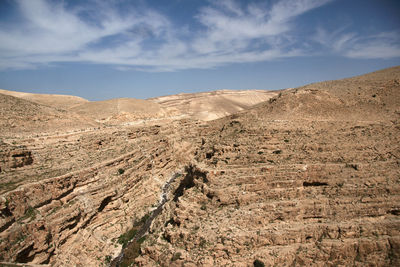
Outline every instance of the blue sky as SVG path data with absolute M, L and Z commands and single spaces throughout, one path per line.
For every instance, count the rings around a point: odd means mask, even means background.
M 210 1 L 190 0 L 118 0 L 110 1 L 92 0 L 88 1 L 70 0 L 59 1 L 45 0 L 0 0 L 0 88 L 4 89 L 37 93 L 71 94 L 81 96 L 90 100 L 99 100 L 122 97 L 146 98 L 163 95 L 224 89 L 277 89 L 300 86 L 311 82 L 348 77 L 400 64 L 400 0 L 264 0 L 245 1 L 233 0 Z

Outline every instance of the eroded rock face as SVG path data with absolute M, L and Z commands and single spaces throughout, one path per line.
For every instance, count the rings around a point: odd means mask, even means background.
M 0 255 L 3 261 L 12 262 L 49 263 L 54 266 L 98 266 L 118 255 L 122 245 L 118 243 L 118 237 L 131 227 L 134 220 L 142 217 L 157 205 L 164 183 L 175 173 L 181 170 L 191 158 L 193 144 L 184 142 L 176 135 L 171 140 L 171 131 L 188 127 L 180 122 L 165 127 L 155 126 L 137 128 L 133 127 L 116 129 L 101 133 L 101 139 L 96 132 L 79 133 L 65 136 L 55 136 L 39 137 L 28 141 L 32 148 L 36 147 L 34 156 L 38 158 L 45 156 L 55 162 L 57 157 L 62 164 L 52 167 L 52 173 L 65 173 L 56 177 L 40 179 L 22 185 L 10 192 L 3 194 L 0 200 L 1 217 L 0 222 Z M 34 161 L 32 165 L 19 168 L 10 174 L 27 177 L 36 171 L 47 168 L 44 161 Z M 87 167 L 80 160 L 87 162 L 91 157 L 95 161 Z M 80 164 L 83 168 L 71 172 L 71 167 Z M 9 177 L 3 172 L 0 176 L 3 180 Z M 81 151 L 73 150 L 74 145 L 81 147 Z M 121 147 L 114 146 L 121 142 Z
M 134 261 L 140 266 L 153 266 L 159 264 L 166 266 L 251 266 L 261 262 L 267 266 L 291 266 L 300 265 L 323 266 L 329 265 L 362 266 L 369 264 L 380 266 L 395 266 L 400 264 L 398 249 L 400 242 L 399 181 L 400 129 L 394 103 L 399 103 L 398 85 L 384 82 L 371 85 L 360 79 L 367 92 L 359 97 L 348 97 L 361 93 L 361 89 L 347 92 L 334 85 L 327 89 L 320 88 L 289 91 L 252 110 L 211 123 L 199 133 L 203 137 L 200 147 L 195 151 L 197 164 L 206 175 L 206 180 L 188 188 L 176 201 L 171 201 L 152 229 L 148 238 L 142 245 L 142 255 Z M 378 87 L 390 100 L 385 108 L 374 99 L 372 92 Z M 346 115 L 352 107 L 360 107 L 354 114 Z M 298 113 L 291 120 L 294 106 Z M 353 80 L 348 80 L 343 84 L 352 85 Z
M 397 76 L 390 70 L 389 80 L 376 78 L 371 86 L 366 86 L 364 79 L 346 80 L 344 89 L 331 83 L 285 91 L 268 102 L 246 111 L 215 121 L 204 123 L 187 120 L 147 122 L 137 126 L 131 125 L 96 128 L 79 131 L 20 137 L 3 137 L 6 144 L 15 144 L 14 154 L 3 153 L 2 159 L 20 158 L 12 169 L 11 162 L 0 174 L 0 256 L 4 262 L 25 262 L 58 266 L 96 266 L 122 263 L 143 266 L 288 266 L 304 265 L 319 266 L 341 265 L 346 266 L 400 266 L 400 154 L 399 104 Z M 352 107 L 361 107 L 350 116 L 346 114 Z M 357 83 L 362 83 L 366 90 L 365 94 L 358 88 Z
M 20 147 L 11 145 L 8 145 L 4 143 L 0 143 L 0 171 L 5 171 L 14 168 L 25 167 L 23 166 L 31 165 L 33 162 L 32 152 L 26 149 L 24 146 Z
M 208 135 L 212 137 L 198 151 L 197 162 L 207 174 L 207 182 L 200 182 L 186 190 L 175 202 L 169 205 L 162 220 L 168 224 L 159 223 L 160 228 L 154 227 L 154 231 L 143 245 L 143 254 L 135 261 L 142 266 L 150 266 L 159 262 L 165 265 L 179 266 L 190 263 L 194 266 L 249 266 L 256 260 L 262 261 L 266 266 L 315 265 L 333 265 L 362 266 L 367 262 L 382 266 L 400 264 L 396 249 L 399 245 L 400 237 L 399 198 L 400 188 L 398 178 L 400 173 L 398 159 L 389 153 L 399 153 L 399 146 L 393 147 L 399 140 L 399 129 L 391 123 L 373 123 L 330 121 L 297 122 L 283 121 L 269 121 L 263 128 L 258 120 L 253 122 L 235 119 L 235 124 L 228 120 L 216 124 Z M 214 148 L 213 157 L 209 156 L 210 147 Z

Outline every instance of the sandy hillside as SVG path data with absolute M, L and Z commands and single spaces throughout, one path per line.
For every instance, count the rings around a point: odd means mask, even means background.
M 274 91 L 254 90 L 218 90 L 218 91 L 198 93 L 173 95 L 160 97 L 149 99 L 149 100 L 159 104 L 168 114 L 181 115 L 191 118 L 204 121 L 212 120 L 226 116 L 248 108 L 254 105 L 267 100 L 278 93 Z
M 88 102 L 74 107 L 69 110 L 78 114 L 87 116 L 101 122 L 112 122 L 116 123 L 121 122 L 132 121 L 140 119 L 152 118 L 161 117 L 163 114 L 161 107 L 156 103 L 150 101 L 138 99 L 128 98 L 121 98 L 109 100 Z
M 47 132 L 64 131 L 76 129 L 82 129 L 90 127 L 96 127 L 99 125 L 90 119 L 81 117 L 62 110 L 43 105 L 20 98 L 9 95 L 0 94 L 0 121 L 1 135 L 20 134 L 26 134 L 42 132 Z
M 44 105 L 60 109 L 66 110 L 74 106 L 82 104 L 89 101 L 80 97 L 68 95 L 45 94 L 37 94 L 21 92 L 11 91 L 0 89 L 1 94 L 9 95 L 27 100 Z
M 267 102 L 259 105 L 252 114 L 256 113 L 261 116 L 280 119 L 305 119 L 352 120 L 386 120 L 398 117 L 393 114 L 400 114 L 400 93 L 399 89 L 400 83 L 400 66 L 391 68 L 347 79 L 316 83 L 293 89 L 283 91 L 278 95 Z
M 130 98 L 121 98 L 102 101 L 89 101 L 80 97 L 64 95 L 37 94 L 9 91 L 0 89 L 0 93 L 12 96 L 46 106 L 74 113 L 98 122 L 107 124 L 116 125 L 149 120 L 163 120 L 167 121 L 184 118 L 203 121 L 207 121 L 223 117 L 237 112 L 243 110 L 267 100 L 277 94 L 277 91 L 250 90 L 244 90 L 240 91 L 228 90 L 222 90 L 211 92 L 171 95 L 145 100 Z

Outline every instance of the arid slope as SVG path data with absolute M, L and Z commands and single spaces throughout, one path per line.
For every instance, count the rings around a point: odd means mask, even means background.
M 99 126 L 96 122 L 86 119 L 74 114 L 71 114 L 66 111 L 46 106 L 20 98 L 9 95 L 0 94 L 0 120 L 1 136 L 9 136 L 25 134 L 32 134 L 40 132 L 45 132 L 66 131 L 76 129 L 82 129 Z
M 183 116 L 204 121 L 209 121 L 229 115 L 248 108 L 259 103 L 267 100 L 276 95 L 277 91 L 251 90 L 241 90 L 243 91 L 235 90 L 220 90 L 218 91 L 188 94 L 182 94 L 166 96 L 149 99 L 149 100 L 159 104 L 168 113 Z
M 27 100 L 40 104 L 47 106 L 65 110 L 72 108 L 74 106 L 82 104 L 89 101 L 80 97 L 68 95 L 45 94 L 37 94 L 21 92 L 11 91 L 0 89 L 1 94 L 9 95 Z
M 384 120 L 397 119 L 396 114 L 400 114 L 400 95 L 399 91 L 400 81 L 400 66 L 391 68 L 356 77 L 334 81 L 329 81 L 312 84 L 297 88 L 283 91 L 277 96 L 273 98 L 267 103 L 262 103 L 250 113 L 257 114 L 264 117 L 280 119 L 309 119 L 313 120 L 318 119 L 341 120 Z
M 163 112 L 159 105 L 150 101 L 138 99 L 128 98 L 121 98 L 109 100 L 88 102 L 74 107 L 69 110 L 78 114 L 90 117 L 100 122 L 107 122 L 116 123 L 130 121 L 134 121 L 140 119 L 153 118 L 162 117 Z
M 191 109 L 189 99 L 169 102 L 171 109 L 183 104 L 192 115 L 164 123 L 156 121 L 148 125 L 120 125 L 59 134 L 24 137 L 3 135 L 0 145 L 0 190 L 0 256 L 4 262 L 36 263 L 63 266 L 128 266 L 133 263 L 142 266 L 258 266 L 316 266 L 400 266 L 400 189 L 399 66 L 367 75 L 338 81 L 331 81 L 283 91 L 269 100 L 254 107 L 217 120 L 206 122 L 191 119 L 201 105 Z M 22 105 L 15 113 L 30 108 L 46 114 L 50 112 L 37 104 L 6 95 L 9 105 Z M 168 106 L 167 98 L 158 104 Z
M 158 120 L 162 123 L 168 122 L 179 119 L 191 119 L 203 121 L 207 121 L 229 115 L 250 107 L 254 105 L 267 100 L 278 93 L 278 92 L 257 90 L 237 91 L 223 90 L 212 92 L 189 94 L 182 94 L 162 97 L 145 100 L 130 98 L 121 98 L 102 101 L 89 101 L 80 97 L 63 95 L 36 94 L 10 91 L 0 89 L 0 94 L 6 95 L 29 101 L 30 103 L 39 104 L 44 108 L 51 108 L 56 109 L 58 113 L 70 114 L 71 118 L 75 118 L 80 117 L 85 119 L 89 122 L 94 122 L 109 125 L 117 125 L 142 123 L 149 120 L 153 121 Z M 46 131 L 53 130 L 57 127 L 50 128 L 46 127 L 37 127 L 36 129 L 30 128 L 36 132 L 43 130 Z M 12 107 L 8 105 L 3 107 L 3 114 L 7 113 L 6 109 Z M 34 115 L 37 120 L 43 113 L 39 112 Z M 47 120 L 47 118 L 43 118 L 40 120 Z M 31 115 L 28 110 L 27 115 Z M 21 118 L 25 115 L 21 114 Z M 66 130 L 65 126 L 62 130 Z M 70 129 L 75 129 L 75 126 Z

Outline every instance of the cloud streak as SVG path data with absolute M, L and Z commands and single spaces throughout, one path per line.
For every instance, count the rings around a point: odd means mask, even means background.
M 334 53 L 350 58 L 363 59 L 386 59 L 400 57 L 400 32 L 394 31 L 388 32 L 384 32 L 377 34 L 373 34 L 361 36 L 354 32 L 346 32 L 344 27 L 330 33 L 320 27 L 316 33 L 313 40 L 327 48 Z
M 307 51 L 300 48 L 304 40 L 298 40 L 291 34 L 297 30 L 294 22 L 298 17 L 331 1 L 329 0 L 281 0 L 269 5 L 265 3 L 254 3 L 244 4 L 232 0 L 220 1 L 216 4 L 212 2 L 200 9 L 195 17 L 195 31 L 188 31 L 185 26 L 175 25 L 172 19 L 150 8 L 131 7 L 125 11 L 115 4 L 95 0 L 84 6 L 74 7 L 67 6 L 64 2 L 51 2 L 47 0 L 16 0 L 21 19 L 18 24 L 2 23 L 0 29 L 0 69 L 23 69 L 64 62 L 81 62 L 111 65 L 120 70 L 167 71 L 196 68 L 212 68 L 232 63 L 255 62 L 307 55 Z M 399 55 L 398 41 L 388 34 L 385 38 L 378 36 L 367 38 L 367 42 L 355 34 L 336 33 L 328 34 L 320 29 L 313 40 L 344 56 L 355 58 L 381 57 L 385 58 Z

